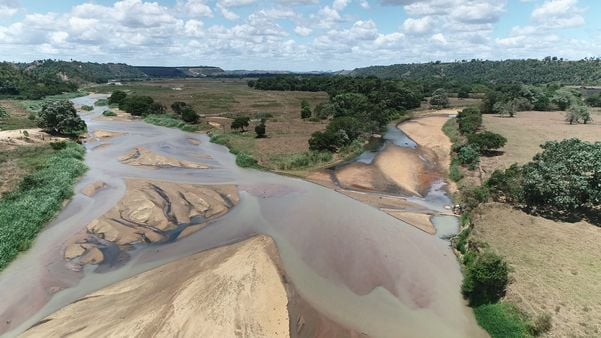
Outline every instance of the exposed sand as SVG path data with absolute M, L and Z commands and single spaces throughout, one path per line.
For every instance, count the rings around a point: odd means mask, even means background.
M 243 242 L 197 254 L 135 276 L 89 295 L 67 306 L 43 320 L 24 333 L 22 337 L 57 337 L 61 336 L 80 337 L 98 337 L 102 336 L 135 337 L 289 337 L 288 297 L 282 278 L 276 246 L 268 236 L 257 236 Z
M 207 165 L 183 160 L 182 161 L 166 157 L 155 153 L 147 149 L 141 147 L 137 147 L 130 152 L 119 159 L 122 163 L 134 166 L 168 167 L 175 167 L 191 169 L 205 169 L 209 168 Z
M 87 234 L 83 236 L 76 236 L 66 248 L 63 255 L 75 268 L 78 263 L 85 265 L 84 258 L 93 250 L 101 249 L 111 245 L 118 245 L 125 251 L 129 245 L 140 243 L 153 243 L 166 241 L 172 232 L 177 230 L 182 224 L 188 225 L 181 233 L 177 234 L 177 239 L 184 237 L 205 227 L 209 221 L 226 213 L 239 202 L 239 198 L 236 187 L 230 185 L 214 186 L 188 185 L 163 182 L 149 182 L 133 180 L 126 181 L 127 190 L 125 196 L 107 213 L 86 226 Z M 94 256 L 93 264 L 101 263 L 104 259 L 96 252 Z M 99 186 L 103 186 L 103 182 L 96 182 L 91 185 L 90 191 Z
M 85 196 L 92 197 L 99 191 L 107 187 L 106 183 L 101 181 L 98 181 L 91 183 L 85 187 L 81 190 L 81 193 L 85 195 Z
M 434 115 L 413 119 L 399 125 L 399 128 L 420 146 L 430 149 L 434 152 L 437 158 L 438 165 L 446 171 L 449 168 L 451 159 L 450 155 L 452 143 L 442 130 L 443 125 L 448 121 L 449 115 L 458 113 L 456 109 L 440 110 Z
M 88 136 L 92 139 L 104 140 L 120 136 L 124 134 L 125 133 L 101 130 L 97 130 L 92 133 Z
M 64 138 L 53 136 L 43 131 L 39 128 L 35 128 L 31 129 L 21 129 L 0 131 L 0 144 L 7 146 L 37 145 L 42 144 L 64 140 Z M 28 136 L 25 136 L 24 132 L 27 132 Z
M 432 181 L 426 177 L 426 168 L 424 163 L 419 157 L 418 153 L 414 149 L 389 146 L 378 155 L 374 162 L 374 166 L 379 169 L 382 174 L 397 185 L 398 187 L 412 195 L 417 196 L 422 196 L 424 190 L 428 188 Z

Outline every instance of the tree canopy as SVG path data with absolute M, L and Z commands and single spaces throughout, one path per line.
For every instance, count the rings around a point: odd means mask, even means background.
M 44 104 L 39 114 L 38 121 L 38 126 L 48 132 L 54 134 L 58 134 L 68 136 L 78 136 L 86 132 L 87 127 L 84 121 L 78 116 L 73 103 L 67 100 L 62 100 L 60 101 L 51 101 Z

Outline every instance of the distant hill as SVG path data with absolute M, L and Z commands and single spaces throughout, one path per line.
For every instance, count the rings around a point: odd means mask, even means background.
M 65 81 L 55 74 L 47 73 L 32 72 L 25 69 L 21 66 L 13 63 L 2 62 L 0 65 L 0 97 L 11 97 L 29 99 L 38 99 L 48 95 L 60 94 L 64 92 L 69 92 L 77 89 L 77 85 L 71 82 Z
M 136 66 L 135 68 L 149 77 L 156 78 L 175 78 L 198 77 L 216 76 L 224 73 L 224 70 L 218 67 L 208 66 L 186 67 L 170 67 L 148 66 Z
M 135 67 L 119 63 L 105 63 L 107 64 L 73 61 L 45 60 L 30 63 L 18 64 L 20 68 L 38 78 L 49 77 L 57 77 L 64 81 L 80 84 L 85 83 L 105 83 L 110 80 L 139 79 L 147 76 Z
M 488 61 L 476 60 L 447 63 L 438 62 L 419 64 L 398 64 L 387 66 L 374 66 L 363 68 L 357 68 L 348 74 L 352 76 L 373 76 L 384 78 L 416 80 L 428 80 L 435 79 L 452 80 L 467 83 L 510 83 L 515 82 L 529 84 L 541 84 L 557 82 L 562 84 L 585 85 L 596 85 L 601 84 L 601 59 L 586 59 L 578 61 L 567 61 L 549 57 L 542 60 L 529 59 L 525 60 Z

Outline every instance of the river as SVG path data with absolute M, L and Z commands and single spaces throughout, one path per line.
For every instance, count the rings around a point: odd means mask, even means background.
M 209 143 L 207 135 L 154 126 L 140 121 L 122 122 L 96 119 L 105 108 L 96 106 L 94 111 L 83 115 L 90 131 L 100 130 L 122 132 L 126 134 L 109 140 L 87 143 L 86 163 L 90 169 L 75 188 L 76 194 L 55 220 L 39 236 L 30 250 L 22 254 L 0 274 L 0 333 L 7 337 L 15 336 L 58 309 L 98 289 L 161 265 L 201 251 L 242 240 L 254 234 L 267 234 L 275 240 L 286 274 L 303 298 L 321 313 L 344 326 L 374 337 L 460 337 L 485 336 L 460 294 L 461 272 L 447 241 L 431 236 L 376 209 L 324 187 L 298 179 L 237 167 L 234 158 L 225 147 Z M 129 259 L 120 266 L 106 266 L 100 272 L 92 265 L 79 272 L 67 269 L 62 253 L 69 238 L 112 208 L 125 193 L 125 179 L 157 180 L 193 184 L 237 184 L 240 192 L 240 203 L 227 214 L 197 233 L 178 241 L 161 245 L 153 245 L 129 252 Z M 173 158 L 206 163 L 210 169 L 153 168 L 133 167 L 120 163 L 117 159 L 135 147 L 143 147 L 159 154 Z M 98 180 L 106 182 L 110 186 L 91 198 L 79 193 L 83 187 Z M 75 98 L 74 103 L 91 105 L 100 95 Z M 190 143 L 189 138 L 197 140 L 200 144 Z M 110 146 L 96 148 L 102 142 Z

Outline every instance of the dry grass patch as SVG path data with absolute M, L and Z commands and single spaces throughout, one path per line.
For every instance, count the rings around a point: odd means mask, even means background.
M 547 141 L 560 140 L 571 138 L 578 138 L 585 141 L 601 141 L 601 114 L 597 111 L 592 111 L 593 122 L 586 125 L 581 124 L 571 125 L 565 121 L 564 112 L 560 111 L 545 112 L 529 111 L 527 112 L 519 112 L 515 118 L 503 117 L 495 115 L 483 115 L 483 124 L 485 129 L 503 135 L 508 141 L 503 150 L 504 155 L 493 157 L 482 157 L 481 161 L 484 172 L 489 174 L 497 168 L 506 168 L 515 163 L 523 164 L 529 162 L 536 153 L 540 152 L 540 145 Z
M 506 297 L 508 301 L 514 304 L 534 318 L 547 312 L 552 315 L 552 327 L 548 337 L 601 337 L 601 229 L 585 222 L 571 223 L 556 222 L 543 218 L 530 215 L 502 204 L 490 204 L 482 207 L 480 214 L 473 216 L 476 225 L 471 238 L 487 242 L 493 250 L 507 259 L 513 269 L 512 280 Z

